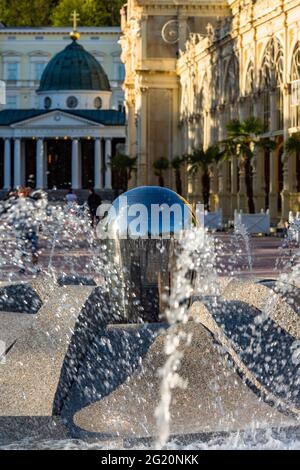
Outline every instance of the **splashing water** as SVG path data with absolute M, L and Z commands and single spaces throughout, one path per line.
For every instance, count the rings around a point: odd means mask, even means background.
M 299 448 L 299 440 L 293 440 L 284 435 L 275 435 L 268 429 L 261 440 L 261 434 L 255 428 L 254 431 L 233 433 L 226 437 L 212 437 L 209 442 L 204 442 L 198 437 L 190 444 L 184 444 L 178 440 L 170 437 L 172 395 L 175 388 L 189 388 L 188 382 L 180 376 L 179 371 L 183 358 L 183 349 L 192 343 L 192 336 L 179 328 L 189 321 L 188 307 L 195 300 L 204 300 L 212 305 L 216 305 L 220 296 L 220 277 L 225 271 L 229 276 L 228 267 L 220 266 L 220 259 L 222 255 L 222 243 L 200 228 L 185 232 L 178 242 L 176 263 L 173 274 L 172 288 L 166 312 L 166 319 L 169 324 L 164 349 L 166 361 L 159 371 L 161 381 L 160 392 L 160 401 L 155 413 L 157 428 L 157 441 L 148 447 L 138 442 L 136 448 L 198 449 L 215 448 Z M 104 288 L 105 292 L 113 292 L 120 281 L 119 272 L 113 264 L 109 265 L 104 246 L 99 246 L 86 209 L 77 207 L 70 208 L 60 205 L 47 205 L 44 200 L 39 211 L 33 211 L 30 224 L 41 227 L 40 237 L 41 253 L 49 253 L 48 257 L 42 257 L 42 273 L 54 281 L 61 274 L 78 274 L 79 271 L 97 276 L 105 281 Z M 18 229 L 15 222 L 24 218 L 22 214 L 28 211 L 22 200 L 19 206 L 10 207 L 0 228 L 1 256 L 1 268 L 6 269 L 20 267 L 20 248 L 18 244 Z M 28 439 L 7 445 L 2 448 L 38 448 L 93 448 L 97 449 L 124 448 L 130 447 L 122 439 L 104 444 L 77 440 L 50 440 L 32 442 Z M 299 286 L 300 264 L 296 260 L 291 270 L 281 275 L 276 285 L 277 290 L 293 304 L 293 291 L 288 285 Z M 251 246 L 249 236 L 242 226 L 234 234 L 234 245 L 245 246 L 248 271 L 252 272 Z M 51 335 L 59 335 L 59 320 L 64 314 L 63 309 L 59 309 L 54 313 L 52 328 L 45 333 Z M 295 365 L 299 364 L 300 352 L 299 340 L 295 340 L 292 349 L 292 360 Z M 112 304 L 111 318 L 118 318 L 121 306 Z M 266 318 L 273 311 L 275 303 L 270 301 L 263 312 Z M 231 271 L 235 266 L 235 258 L 240 254 L 231 254 Z M 61 339 L 68 343 L 74 332 L 70 331 L 68 337 Z M 86 395 L 97 396 L 95 390 L 89 390 Z M 121 290 L 129 290 L 130 286 L 122 286 Z M 102 358 L 98 355 L 97 359 L 100 367 Z M 61 305 L 68 301 L 62 296 Z M 127 360 L 130 361 L 130 351 L 127 351 Z M 84 250 L 84 263 L 82 263 L 82 254 Z M 126 294 L 122 302 L 126 304 Z M 139 310 L 138 300 L 135 307 Z M 260 436 L 256 439 L 257 432 Z
M 247 265 L 248 266 L 249 274 L 251 275 L 253 271 L 252 257 L 251 254 L 250 239 L 249 234 L 245 225 L 238 221 L 238 222 L 235 226 L 234 232 L 236 245 L 243 247 L 239 249 L 242 254 L 245 253 Z
M 194 298 L 211 296 L 212 300 L 219 295 L 219 286 L 217 281 L 216 262 L 213 240 L 203 228 L 196 228 L 183 233 L 177 248 L 177 257 L 171 293 L 169 301 L 169 306 L 166 311 L 166 317 L 170 326 L 168 332 L 165 343 L 165 353 L 167 358 L 164 366 L 158 371 L 161 378 L 160 401 L 155 413 L 157 422 L 158 436 L 156 447 L 159 449 L 165 446 L 168 440 L 170 432 L 170 409 L 172 398 L 172 390 L 177 387 L 186 388 L 189 384 L 179 376 L 178 371 L 183 355 L 182 348 L 191 344 L 192 337 L 181 330 L 177 331 L 176 324 L 184 325 L 189 319 L 188 308 Z

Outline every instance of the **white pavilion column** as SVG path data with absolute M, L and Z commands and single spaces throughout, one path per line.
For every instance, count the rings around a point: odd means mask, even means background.
M 8 137 L 6 140 L 5 138 L 4 155 L 4 189 L 10 189 L 11 187 L 11 141 Z
M 44 141 L 43 139 L 39 139 L 37 140 L 36 149 L 36 187 L 40 189 L 44 188 L 45 184 L 45 168 L 44 147 Z
M 94 157 L 94 170 L 95 174 L 94 177 L 94 185 L 96 189 L 103 189 L 102 167 L 102 142 L 100 138 L 96 138 L 95 140 Z
M 111 166 L 112 146 L 112 140 L 111 138 L 107 138 L 106 140 L 105 138 L 105 189 L 110 190 L 112 189 L 112 175 Z
M 81 180 L 80 175 L 81 177 L 80 159 L 79 144 L 79 140 L 77 139 L 73 139 L 72 142 L 72 188 L 75 189 L 81 189 Z
M 44 189 L 47 189 L 48 187 L 48 167 L 47 144 L 47 140 L 44 139 L 43 142 L 44 146 L 43 144 L 44 163 Z
M 22 185 L 22 172 L 21 151 L 21 139 L 17 138 L 14 141 L 14 187 L 16 188 Z

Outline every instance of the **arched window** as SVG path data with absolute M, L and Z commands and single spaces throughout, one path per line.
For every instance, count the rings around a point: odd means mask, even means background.
M 269 42 L 265 50 L 265 51 L 260 72 L 260 88 L 262 103 L 262 116 L 267 131 L 271 129 L 271 107 L 275 107 L 276 118 L 273 123 L 275 130 L 282 129 L 283 125 L 283 100 L 281 88 L 281 85 L 283 81 L 283 50 L 279 41 L 277 38 L 272 38 Z
M 210 92 L 209 81 L 207 73 L 205 73 L 203 78 L 200 92 L 198 98 L 199 107 L 200 111 L 200 121 L 199 123 L 200 127 L 200 131 L 202 134 L 202 145 L 206 146 L 209 141 L 209 124 L 208 115 L 210 107 L 211 102 L 210 101 Z
M 239 64 L 236 56 L 233 53 L 228 63 L 224 78 L 224 96 L 225 100 L 224 119 L 225 124 L 236 116 L 237 106 L 239 94 Z
M 291 127 L 300 127 L 300 42 L 298 41 L 294 49 L 292 58 L 291 77 Z
M 245 102 L 244 107 L 246 117 L 253 116 L 254 112 L 253 102 L 254 86 L 254 66 L 252 62 L 251 61 L 248 65 L 246 73 L 245 82 Z

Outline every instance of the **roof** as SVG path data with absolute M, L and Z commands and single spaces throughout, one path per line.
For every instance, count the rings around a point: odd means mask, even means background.
M 27 26 L 7 26 L 0 22 L 1 33 L 7 33 L 5 34 L 16 33 L 25 33 L 23 34 L 32 33 L 41 33 L 45 34 L 50 33 L 50 34 L 57 33 L 64 33 L 69 35 L 70 31 L 70 26 L 61 27 L 57 27 Z M 88 34 L 92 33 L 103 34 L 120 34 L 121 30 L 120 26 L 104 26 L 100 27 L 96 26 L 84 27 L 78 27 L 77 29 L 80 34 Z
M 38 92 L 69 90 L 85 90 L 110 91 L 110 84 L 107 76 L 101 65 L 92 54 L 87 51 L 74 39 L 67 47 L 55 55 L 50 61 L 46 67 L 42 75 Z
M 125 125 L 125 114 L 122 112 L 114 110 L 70 110 L 60 109 L 48 110 L 26 109 L 8 109 L 6 110 L 0 111 L 0 127 L 8 126 L 36 117 L 44 115 L 58 111 L 83 118 L 103 125 L 110 126 L 121 126 Z

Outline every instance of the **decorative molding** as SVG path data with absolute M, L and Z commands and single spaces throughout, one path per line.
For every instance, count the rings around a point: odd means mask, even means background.
M 45 57 L 50 58 L 52 56 L 51 53 L 41 50 L 35 50 L 37 51 L 32 51 L 27 54 L 30 57 Z
M 23 53 L 19 52 L 20 51 L 9 50 L 7 51 L 2 51 L 0 54 L 1 55 L 4 57 L 19 57 L 23 56 Z

